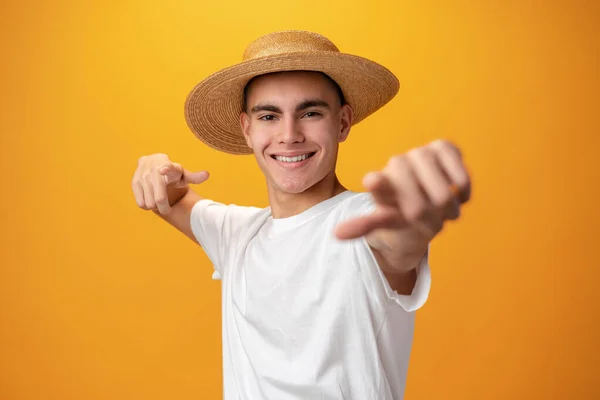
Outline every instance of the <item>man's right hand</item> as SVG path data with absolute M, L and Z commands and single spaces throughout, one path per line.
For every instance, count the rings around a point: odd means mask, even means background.
M 156 210 L 161 214 L 168 214 L 171 210 L 171 206 L 181 199 L 187 193 L 189 184 L 199 184 L 207 180 L 209 176 L 208 171 L 191 172 L 183 168 L 180 164 L 170 161 L 167 155 L 158 153 L 141 157 L 138 161 L 138 166 L 134 174 L 132 181 L 132 187 L 136 202 L 139 207 L 146 210 Z

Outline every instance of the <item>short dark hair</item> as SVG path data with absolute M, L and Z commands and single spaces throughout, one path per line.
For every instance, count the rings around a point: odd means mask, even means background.
M 337 82 L 331 78 L 331 77 L 324 73 L 319 71 L 304 71 L 307 72 L 316 72 L 323 76 L 335 89 L 338 95 L 340 102 L 341 107 L 346 104 L 346 101 L 343 92 Z M 265 75 L 260 75 L 251 79 L 246 85 L 243 92 L 243 97 L 242 110 L 247 111 L 247 99 L 249 88 L 255 79 L 259 77 Z

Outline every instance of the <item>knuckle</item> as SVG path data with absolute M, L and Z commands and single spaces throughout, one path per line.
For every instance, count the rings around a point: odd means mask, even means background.
M 145 155 L 141 156 L 138 160 L 138 165 L 151 164 L 153 164 L 159 162 L 165 163 L 164 162 L 169 160 L 168 156 L 166 154 L 162 153 L 153 153 L 155 154 Z
M 396 155 L 391 157 L 388 163 L 389 166 L 393 168 L 400 168 L 406 165 L 407 163 L 406 156 L 404 155 Z
M 411 148 L 406 154 L 407 158 L 412 159 L 416 157 L 419 152 L 420 148 Z
M 436 139 L 430 143 L 430 147 L 435 148 L 445 148 L 452 145 L 451 144 L 450 141 L 446 139 Z
M 459 149 L 452 141 L 445 139 L 437 139 L 430 144 L 430 147 L 435 150 L 441 152 L 450 152 L 459 155 L 461 154 Z
M 156 168 L 167 167 L 171 167 L 175 164 L 167 158 L 163 159 L 161 159 L 156 163 L 154 167 Z
M 432 153 L 428 147 L 423 146 L 423 147 L 416 148 L 409 151 L 408 154 L 409 157 L 414 160 L 417 159 L 419 160 L 431 158 L 432 154 Z
M 170 162 L 169 158 L 166 154 L 162 153 L 156 153 L 152 158 L 152 160 L 155 168 L 156 167 L 157 167 L 165 164 Z

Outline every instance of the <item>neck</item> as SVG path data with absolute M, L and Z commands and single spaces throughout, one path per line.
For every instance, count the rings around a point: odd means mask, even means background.
M 269 186 L 268 193 L 271 210 L 273 218 L 287 218 L 301 213 L 315 205 L 323 201 L 333 197 L 347 190 L 339 181 L 334 171 L 321 181 L 301 193 L 286 193 Z

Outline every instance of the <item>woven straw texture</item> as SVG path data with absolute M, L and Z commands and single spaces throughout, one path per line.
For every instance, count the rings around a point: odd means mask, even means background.
M 185 103 L 185 117 L 188 125 L 197 138 L 212 148 L 231 154 L 252 154 L 247 146 L 240 127 L 239 117 L 243 109 L 243 91 L 247 83 L 254 77 L 268 73 L 299 70 L 323 72 L 332 78 L 340 86 L 347 102 L 354 110 L 354 124 L 358 123 L 390 101 L 399 91 L 399 83 L 396 77 L 386 68 L 370 60 L 357 56 L 340 52 L 336 46 L 325 37 L 315 33 L 303 31 L 283 31 L 262 36 L 250 44 L 244 52 L 242 62 L 215 73 L 200 82 L 189 94 Z

